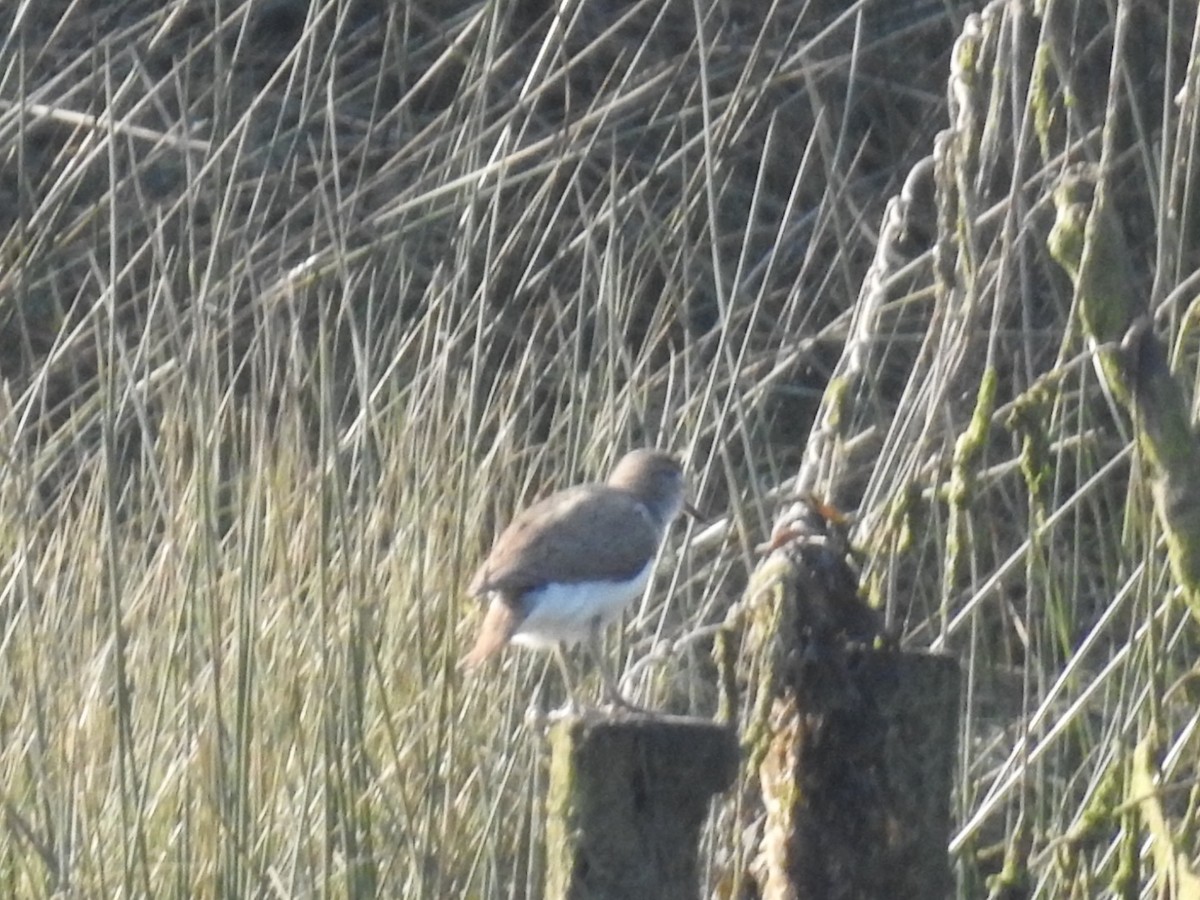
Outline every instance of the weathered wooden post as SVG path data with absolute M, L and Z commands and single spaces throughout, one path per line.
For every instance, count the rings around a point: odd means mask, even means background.
M 733 783 L 738 761 L 738 744 L 733 730 L 706 720 L 644 714 L 610 716 L 596 713 L 571 717 L 552 726 L 547 843 L 547 900 L 691 900 L 698 897 L 697 843 L 711 797 Z
M 727 688 L 740 694 L 747 763 L 741 786 L 745 816 L 762 820 L 755 844 L 744 853 L 750 869 L 735 878 L 756 885 L 754 895 L 773 900 L 933 900 L 950 895 L 952 885 L 948 851 L 952 778 L 956 756 L 959 669 L 953 657 L 898 650 L 881 630 L 877 615 L 857 596 L 857 577 L 847 561 L 849 547 L 841 530 L 818 503 L 806 502 L 782 522 L 771 543 L 772 554 L 757 571 L 718 648 L 723 654 Z M 741 635 L 741 649 L 731 647 L 734 636 Z
M 803 503 L 781 523 L 770 543 L 771 554 L 754 575 L 742 601 L 730 612 L 715 647 L 723 688 L 722 721 L 739 721 L 741 736 L 717 722 L 647 714 L 608 716 L 598 713 L 568 718 L 553 727 L 547 839 L 547 898 L 621 900 L 696 898 L 698 885 L 697 842 L 711 796 L 729 786 L 743 757 L 739 802 L 728 810 L 726 840 L 742 841 L 744 867 L 721 873 L 720 896 L 791 900 L 936 900 L 952 890 L 948 851 L 952 775 L 956 758 L 959 669 L 954 658 L 899 650 L 881 628 L 878 614 L 860 599 L 845 533 L 818 503 Z
M 875 898 L 893 900 L 948 897 L 953 889 L 949 864 L 950 794 L 956 746 L 958 667 L 951 657 L 863 649 L 847 652 L 843 671 L 824 684 L 796 686 L 777 700 L 758 775 L 768 816 L 761 846 L 760 884 L 763 898 L 820 898 L 824 900 Z

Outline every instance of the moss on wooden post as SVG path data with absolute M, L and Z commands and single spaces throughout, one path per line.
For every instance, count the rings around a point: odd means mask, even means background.
M 842 659 L 812 660 L 801 676 L 804 682 L 775 700 L 771 734 L 758 774 L 768 821 L 762 838 L 759 878 L 763 898 L 934 898 L 948 896 L 952 888 L 948 853 L 951 791 L 957 741 L 958 670 L 957 661 L 945 656 L 851 648 Z
M 738 765 L 737 739 L 731 729 L 705 720 L 643 714 L 611 717 L 594 712 L 557 722 L 550 732 L 552 749 L 547 834 L 547 899 L 586 898 L 590 900 L 680 900 L 698 897 L 697 843 L 711 797 L 732 784 Z
M 726 708 L 740 710 L 746 764 L 740 787 L 745 840 L 728 878 L 738 892 L 773 900 L 939 898 L 952 890 L 949 856 L 950 801 L 958 738 L 959 664 L 951 657 L 896 649 L 878 614 L 862 601 L 844 521 L 820 502 L 808 498 L 781 512 L 766 548 L 772 551 L 752 577 L 742 600 L 727 615 L 723 644 L 741 643 L 733 658 L 737 674 L 722 673 L 739 695 L 725 700 Z

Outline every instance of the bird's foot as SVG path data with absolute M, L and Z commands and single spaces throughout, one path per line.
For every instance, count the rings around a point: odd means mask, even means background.
M 584 713 L 584 707 L 572 698 L 567 700 L 564 705 L 543 715 L 543 718 L 546 725 L 554 724 L 563 720 L 580 716 Z
M 641 714 L 646 714 L 651 711 L 638 705 L 627 699 L 616 690 L 606 690 L 604 702 L 600 708 L 604 711 L 610 713 Z
M 534 702 L 529 704 L 526 708 L 523 719 L 526 728 L 533 732 L 543 732 L 549 723 L 549 715 L 541 707 L 538 703 Z
M 562 706 L 548 711 L 543 708 L 539 695 L 526 709 L 524 716 L 524 724 L 532 731 L 543 731 L 551 725 L 569 718 L 582 716 L 586 709 L 572 697 L 568 698 Z

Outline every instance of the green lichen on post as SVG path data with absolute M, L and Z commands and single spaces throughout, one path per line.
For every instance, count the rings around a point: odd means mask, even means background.
M 768 558 L 752 577 L 745 594 L 750 607 L 750 625 L 743 657 L 754 661 L 757 668 L 750 709 L 743 727 L 742 748 L 749 763 L 748 770 L 753 772 L 765 753 L 770 739 L 769 722 L 772 702 L 779 692 L 779 675 L 781 658 L 788 650 L 783 646 L 784 636 L 795 633 L 795 604 L 788 602 L 787 590 L 789 566 L 783 558 Z
M 782 691 L 780 680 L 781 663 L 786 651 L 783 636 L 795 632 L 796 603 L 788 601 L 789 565 L 784 557 L 771 555 L 767 558 L 752 575 L 741 600 L 730 609 L 714 642 L 713 656 L 718 668 L 721 685 L 721 708 L 716 721 L 733 722 L 741 714 L 739 749 L 744 760 L 738 789 L 751 807 L 761 805 L 760 769 L 769 752 L 774 734 L 771 718 L 774 700 Z M 748 877 L 747 873 L 739 872 L 736 877 Z
M 781 656 L 784 652 L 781 636 L 795 628 L 795 603 L 790 603 L 786 586 L 789 580 L 789 566 L 782 556 L 770 555 L 753 573 L 740 601 L 729 610 L 714 642 L 713 657 L 718 668 L 721 691 L 718 721 L 735 722 L 741 715 L 739 744 L 743 763 L 738 779 L 739 804 L 757 810 L 763 806 L 761 771 L 774 737 L 771 719 L 773 701 L 782 689 L 779 681 Z M 742 847 L 743 857 L 729 876 L 736 885 L 752 879 L 751 860 L 758 857 L 759 847 L 751 840 Z
M 855 639 L 829 627 L 816 594 L 826 592 L 818 565 L 796 545 L 775 550 L 755 571 L 742 599 L 725 619 L 718 657 L 727 666 L 730 642 L 737 644 L 737 686 L 744 692 L 737 705 L 742 712 L 740 815 L 758 823 L 747 830 L 726 885 L 756 884 L 761 896 L 943 896 L 950 879 L 946 855 L 958 701 L 958 666 L 952 659 L 899 651 Z M 849 593 L 836 592 L 824 600 L 848 604 L 860 601 Z M 803 547 L 810 551 L 826 546 L 814 540 Z M 880 892 L 884 884 L 897 893 Z
M 552 726 L 547 833 L 547 875 L 545 896 L 557 900 L 694 900 L 698 895 L 698 839 L 713 795 L 726 789 L 734 779 L 738 763 L 737 740 L 731 729 L 702 719 L 634 712 L 611 714 L 594 710 L 563 719 Z
M 563 896 L 570 881 L 570 874 L 565 867 L 573 857 L 569 851 L 571 834 L 576 827 L 577 819 L 575 773 L 570 747 L 578 739 L 577 724 L 563 723 L 550 731 L 550 773 L 548 790 L 546 836 L 547 896 Z

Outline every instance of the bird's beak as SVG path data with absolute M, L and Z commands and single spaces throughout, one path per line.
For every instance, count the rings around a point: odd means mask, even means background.
M 706 521 L 708 517 L 702 513 L 691 503 L 685 500 L 682 508 L 684 512 L 698 522 L 702 523 Z

